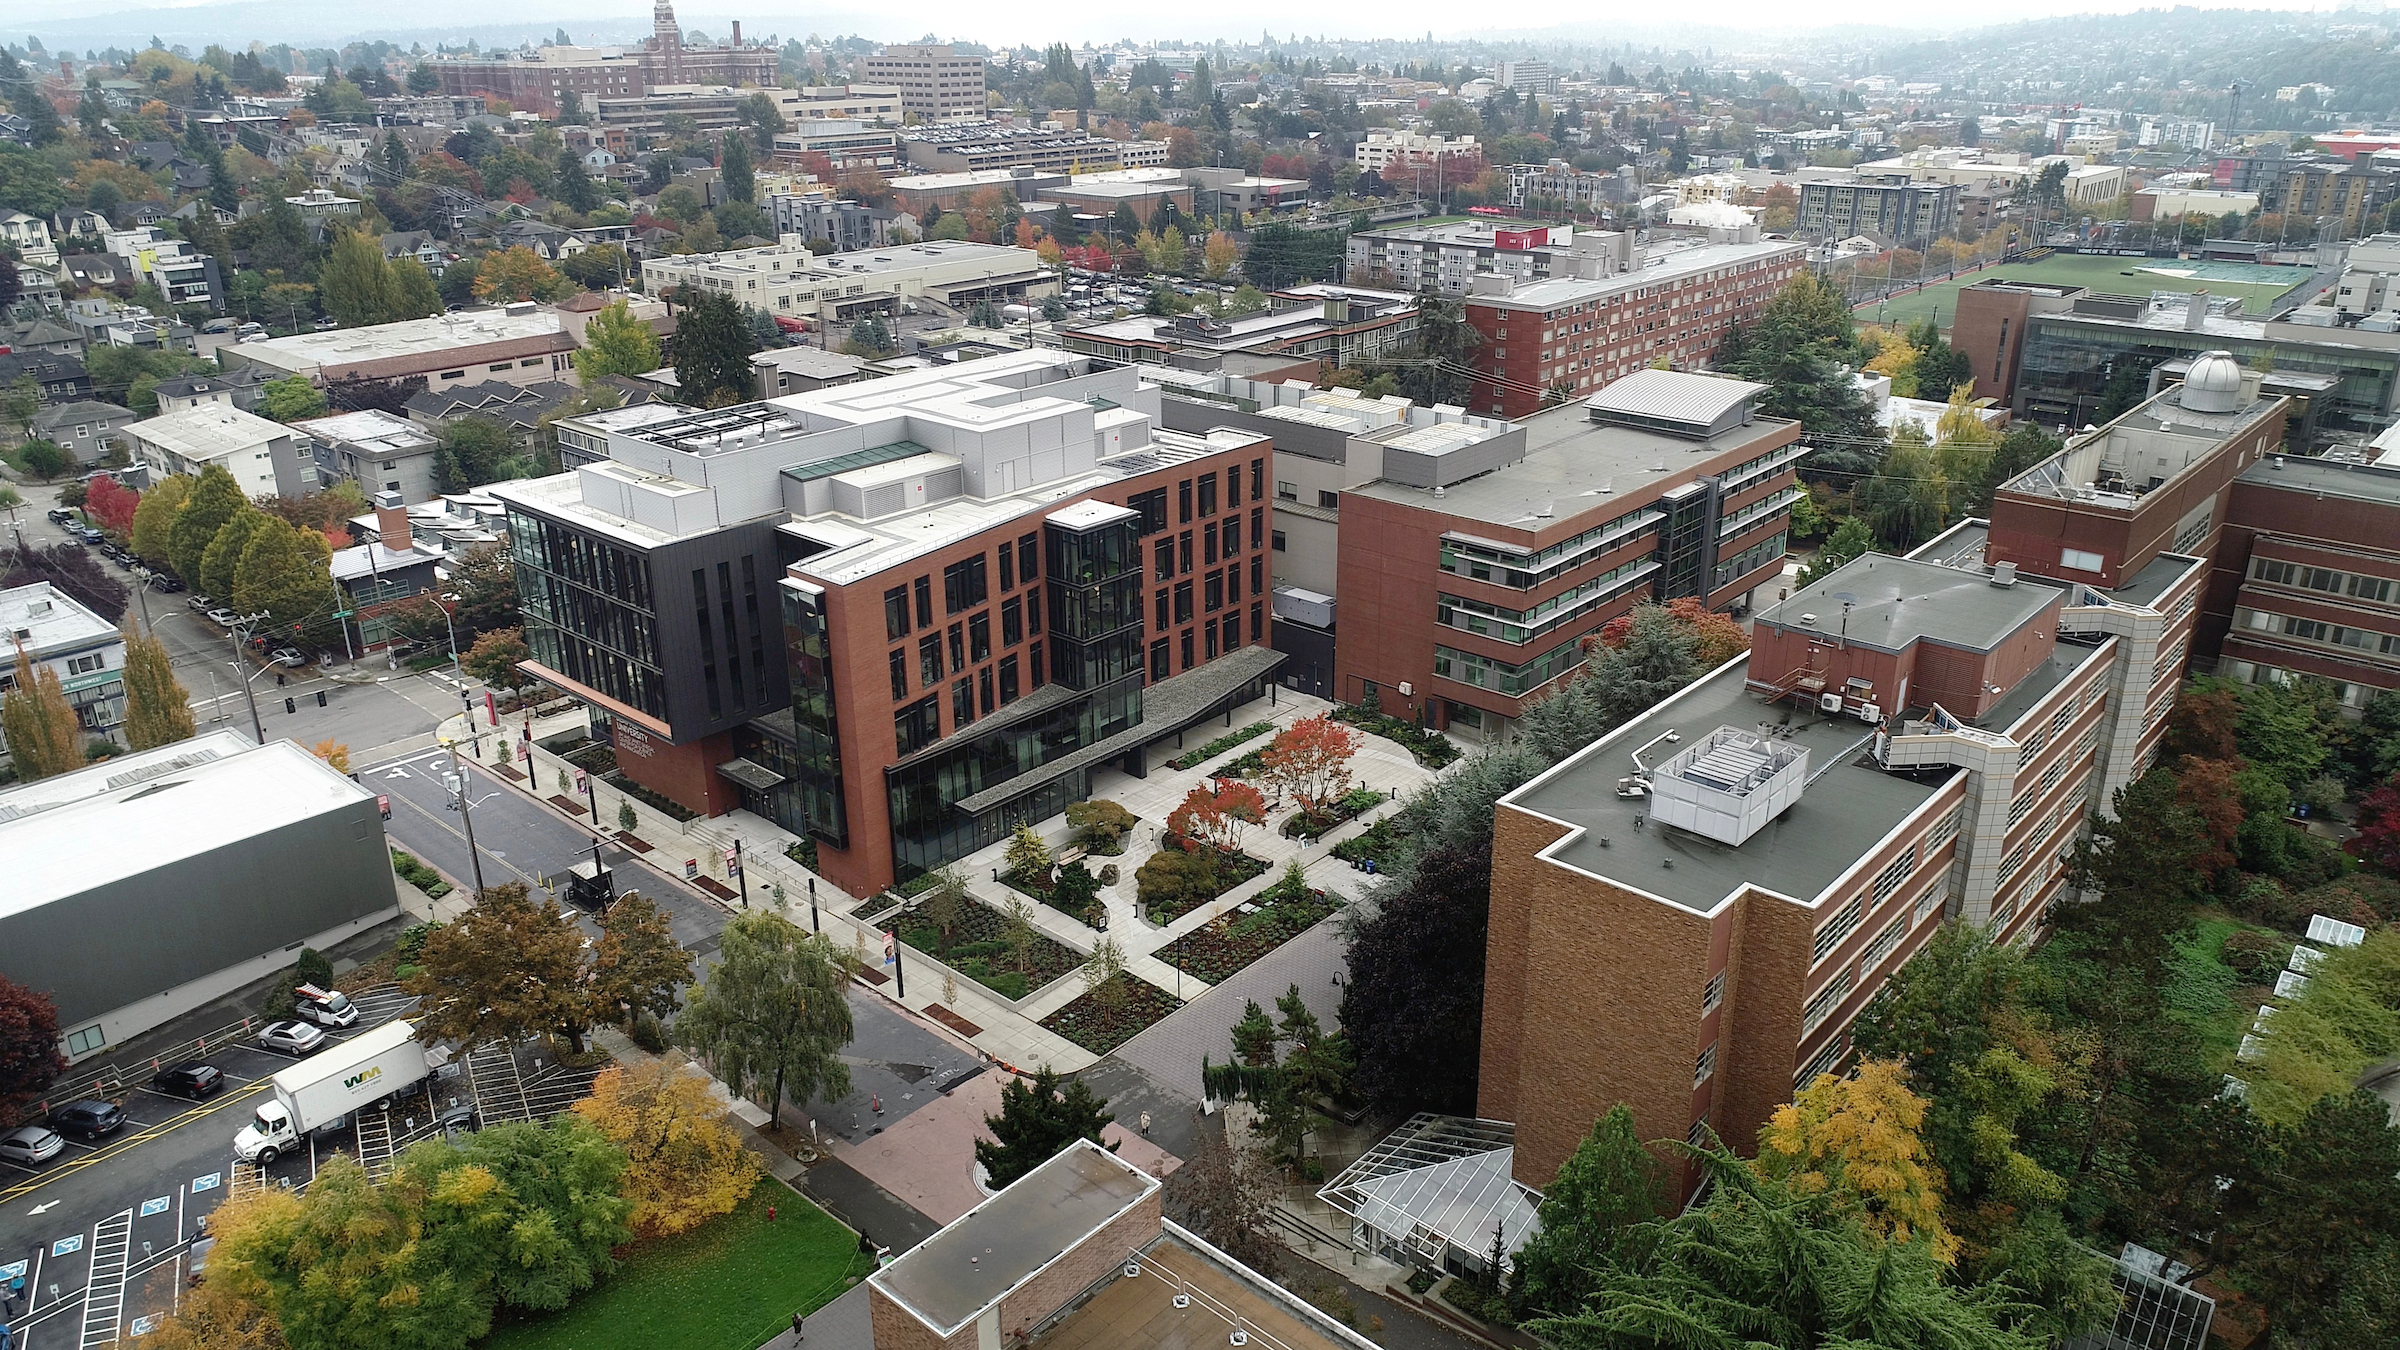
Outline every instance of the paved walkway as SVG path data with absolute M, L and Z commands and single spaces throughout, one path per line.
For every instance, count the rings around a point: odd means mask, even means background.
M 1249 900 L 1274 883 L 1287 859 L 1302 859 L 1314 884 L 1354 894 L 1365 878 L 1329 855 L 1330 848 L 1398 808 L 1391 800 L 1313 843 L 1286 839 L 1277 828 L 1293 811 L 1288 808 L 1248 831 L 1243 850 L 1270 864 L 1269 871 L 1161 928 L 1137 915 L 1135 871 L 1157 847 L 1164 820 L 1193 788 L 1225 764 L 1268 743 L 1270 732 L 1183 771 L 1166 763 L 1183 750 L 1165 746 L 1153 753 L 1151 776 L 1141 780 L 1114 769 L 1094 770 L 1093 795 L 1117 801 L 1141 818 L 1122 858 L 1091 858 L 1089 866 L 1118 865 L 1119 883 L 1101 892 L 1129 973 L 1181 998 L 1197 998 L 1208 986 L 1153 955 L 1161 948 Z M 643 860 L 675 877 L 690 859 L 695 875 L 733 893 L 727 910 L 750 906 L 780 905 L 785 916 L 874 961 L 883 935 L 849 916 L 859 901 L 806 870 L 784 852 L 798 838 L 748 811 L 683 822 L 595 781 L 600 831 L 615 838 L 624 808 L 632 809 L 634 837 L 651 847 Z M 940 1022 L 999 1065 L 1029 1070 L 1045 1065 L 1071 1074 L 1100 1058 L 1038 1023 L 1085 993 L 1083 981 L 1072 974 L 1013 1002 L 911 948 L 902 953 L 900 978 L 875 983 L 892 968 L 872 964 L 864 981 L 885 999 Z M 481 737 L 483 778 L 510 784 L 591 830 L 591 800 L 573 792 L 575 767 L 531 742 L 585 727 L 581 706 L 544 719 L 506 713 L 496 728 L 483 710 L 448 717 L 436 734 L 452 738 Z M 1405 793 L 1433 778 L 1401 745 L 1363 733 L 1353 772 L 1358 782 L 1390 794 Z M 1264 720 L 1284 726 L 1332 707 L 1322 699 L 1281 691 L 1232 711 L 1232 727 Z M 1005 843 L 972 854 L 959 864 L 977 898 L 998 910 L 1019 894 L 994 880 Z M 1028 905 L 1042 933 L 1079 954 L 1091 952 L 1103 935 L 1046 904 Z M 1072 841 L 1063 815 L 1038 825 L 1055 851 Z M 1185 734 L 1194 746 L 1226 731 L 1221 721 Z M 725 856 L 740 839 L 745 877 L 729 871 Z M 495 772 L 501 738 L 510 744 L 509 774 Z M 554 797 L 580 808 L 570 816 Z

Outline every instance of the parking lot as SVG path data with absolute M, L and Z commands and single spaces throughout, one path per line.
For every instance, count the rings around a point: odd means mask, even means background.
M 141 1335 L 175 1308 L 188 1285 L 190 1252 L 198 1221 L 229 1196 L 259 1186 L 304 1187 L 336 1153 L 349 1153 L 378 1173 L 410 1145 L 439 1133 L 439 1116 L 450 1107 L 473 1104 L 479 1125 L 550 1118 L 587 1094 L 595 1071 L 563 1068 L 540 1047 L 483 1050 L 455 1059 L 422 1084 L 356 1116 L 348 1129 L 320 1132 L 307 1146 L 260 1169 L 237 1161 L 232 1138 L 271 1089 L 270 1078 L 296 1058 L 261 1050 L 237 1024 L 209 1032 L 201 1057 L 224 1073 L 225 1088 L 198 1102 L 153 1089 L 152 1074 L 185 1058 L 181 1052 L 75 1070 L 54 1106 L 73 1093 L 116 1101 L 128 1118 L 122 1131 L 94 1143 L 68 1138 L 63 1153 L 38 1167 L 0 1162 L 0 1291 L 21 1277 L 24 1286 L 12 1309 L 0 1303 L 0 1321 L 12 1326 L 19 1350 L 81 1350 Z M 351 991 L 362 1015 L 356 1025 L 329 1034 L 329 1041 L 348 1040 L 412 1009 L 415 1003 L 389 984 Z

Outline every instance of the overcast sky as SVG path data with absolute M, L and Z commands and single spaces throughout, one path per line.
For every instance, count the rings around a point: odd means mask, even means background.
M 1380 0 L 1376 3 L 1300 7 L 1268 0 L 1218 0 L 1205 6 L 993 5 L 987 0 L 918 0 L 903 6 L 872 8 L 847 0 L 802 8 L 778 7 L 737 13 L 723 0 L 689 0 L 677 8 L 683 24 L 721 37 L 730 18 L 741 18 L 748 36 L 858 33 L 888 41 L 931 33 L 995 44 L 1256 36 L 1265 27 L 1282 38 L 1301 22 L 1303 35 L 1370 37 L 1474 36 L 1496 31 L 1534 37 L 1552 24 L 1570 24 L 1587 40 L 1600 39 L 1620 25 L 1637 41 L 1658 36 L 1652 26 L 1681 17 L 1703 25 L 1758 29 L 1877 24 L 1940 32 L 2050 14 L 2143 9 L 2141 0 L 2010 0 L 1975 7 L 1928 5 L 1921 0 L 1853 0 L 1838 6 L 1797 6 L 1785 0 L 1722 0 L 1686 9 L 1621 4 L 1576 11 L 1463 7 L 1452 0 Z M 183 30 L 169 41 L 324 41 L 337 34 L 428 30 L 446 24 L 479 27 L 505 21 L 565 25 L 571 34 L 603 17 L 613 29 L 647 25 L 649 6 L 640 0 L 523 1 L 502 16 L 482 0 L 416 0 L 404 7 L 325 5 L 294 0 L 188 3 L 166 0 L 13 0 L 10 35 L 55 29 L 65 44 L 81 48 L 121 27 L 129 42 L 142 25 Z M 2204 7 L 2332 10 L 2333 4 L 2270 0 L 2220 5 L 2201 0 Z

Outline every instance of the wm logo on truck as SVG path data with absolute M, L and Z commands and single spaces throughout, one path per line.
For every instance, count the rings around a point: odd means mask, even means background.
M 355 1089 L 373 1082 L 383 1076 L 383 1069 L 379 1066 L 374 1066 L 343 1080 L 346 1089 Z

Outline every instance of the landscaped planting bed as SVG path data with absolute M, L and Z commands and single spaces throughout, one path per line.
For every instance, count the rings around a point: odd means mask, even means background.
M 1170 761 L 1171 766 L 1179 770 L 1189 770 L 1234 747 L 1272 732 L 1274 728 L 1273 721 L 1261 721 L 1244 726 L 1212 740 L 1198 749 L 1190 751 Z
M 1302 811 L 1286 821 L 1281 830 L 1286 837 L 1301 838 L 1318 838 L 1384 801 L 1387 794 L 1368 788 L 1355 788 L 1335 801 L 1329 811 L 1321 816 L 1311 816 Z
M 602 775 L 601 781 L 621 792 L 634 798 L 680 822 L 686 822 L 695 818 L 697 814 L 664 796 L 633 782 L 619 771 Z
M 1198 888 L 1186 889 L 1161 902 L 1145 896 L 1141 900 L 1152 923 L 1164 926 L 1206 904 L 1267 871 L 1269 864 L 1245 854 L 1218 855 L 1214 889 Z
M 1333 913 L 1339 906 L 1338 900 L 1326 892 L 1280 881 L 1255 899 L 1256 910 L 1246 913 L 1237 908 L 1166 945 L 1155 953 L 1159 959 L 1213 985 L 1222 981 Z
M 1004 916 L 979 903 L 970 900 L 960 906 L 960 918 L 953 928 L 948 950 L 941 949 L 937 927 L 920 913 L 907 910 L 887 917 L 878 924 L 885 931 L 897 931 L 907 945 L 943 961 L 959 974 L 1013 1002 L 1080 966 L 1085 957 L 1037 931 L 1025 952 L 1024 967 L 1020 970 L 1007 942 L 1008 924 Z
M 1097 1054 L 1108 1054 L 1131 1037 L 1182 1006 L 1173 995 L 1127 973 L 1115 975 L 1103 989 L 1116 997 L 1113 1008 L 1088 991 L 1043 1020 L 1040 1025 Z
M 1408 749 L 1421 765 L 1437 769 L 1445 767 L 1459 758 L 1463 752 L 1456 744 L 1437 732 L 1426 731 L 1403 719 L 1345 704 L 1334 711 L 1333 717 L 1370 733 L 1398 742 Z

